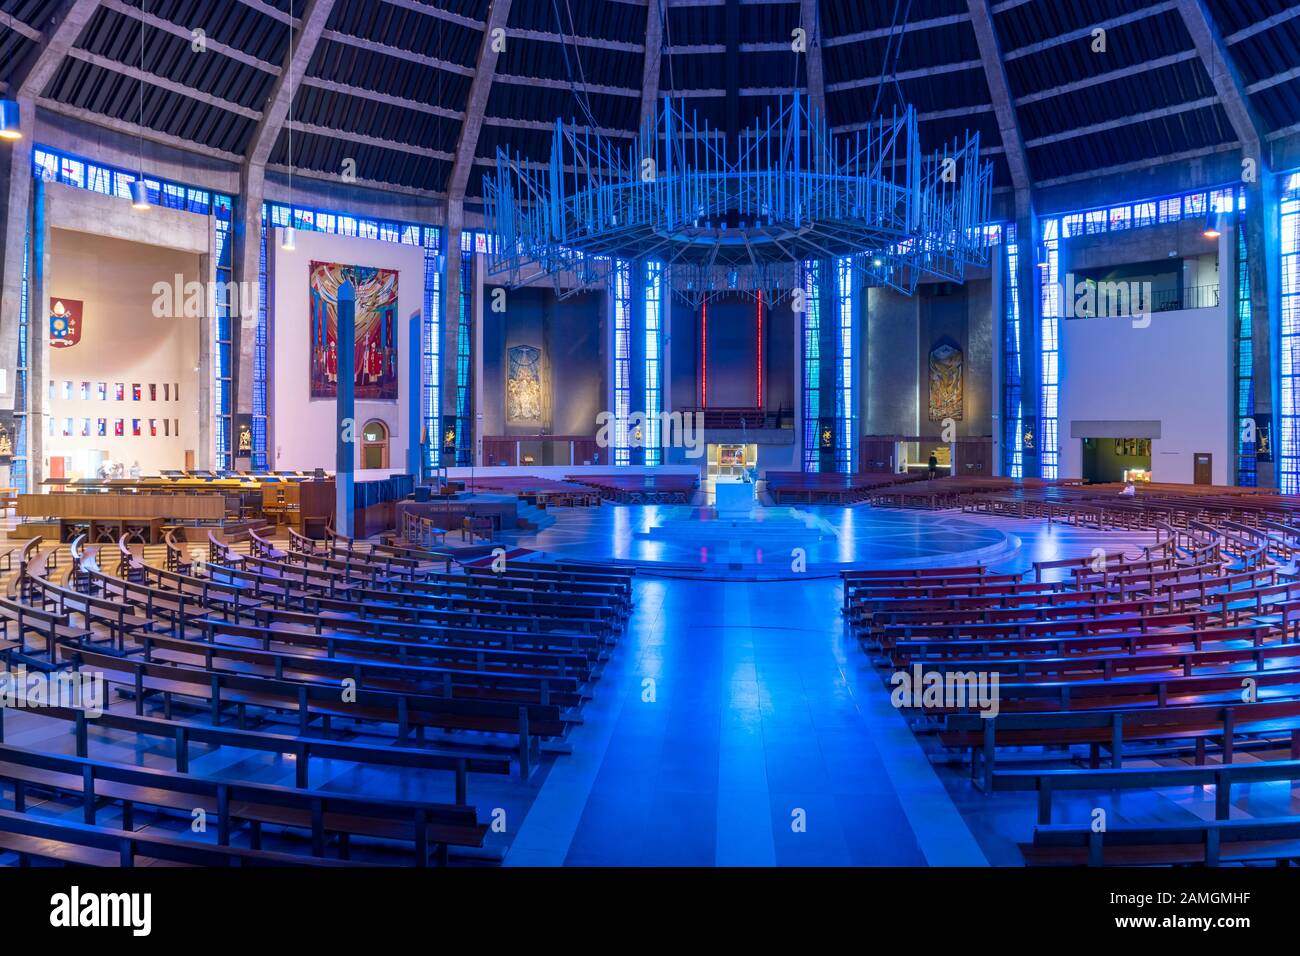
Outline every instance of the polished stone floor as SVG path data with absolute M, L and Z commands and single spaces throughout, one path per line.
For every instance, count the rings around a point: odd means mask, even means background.
M 508 865 L 977 865 L 1019 862 L 1015 841 L 1028 838 L 1033 822 L 1033 807 L 986 800 L 971 789 L 962 769 L 935 763 L 891 705 L 880 676 L 842 629 L 839 580 L 700 581 L 638 576 L 635 617 L 574 737 L 574 755 L 554 764 L 507 856 Z M 1144 539 L 1041 524 L 969 518 L 977 526 L 1016 533 L 1023 545 L 997 568 L 1026 570 L 1032 562 L 1127 546 L 1132 553 Z
M 799 574 L 834 575 L 844 566 L 881 567 L 917 567 L 1009 560 L 1021 545 L 1017 534 L 955 514 L 938 515 L 918 512 L 822 506 L 755 507 L 747 514 L 718 516 L 708 507 L 653 505 L 607 506 L 599 508 L 554 508 L 545 516 L 548 523 L 537 531 L 508 535 L 510 542 L 557 557 L 620 564 L 643 564 L 690 573 L 700 577 L 743 578 L 793 577 Z

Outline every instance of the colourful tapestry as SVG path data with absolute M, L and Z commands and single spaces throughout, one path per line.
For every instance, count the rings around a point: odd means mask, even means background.
M 309 274 L 310 340 L 310 398 L 330 399 L 336 397 L 339 372 L 337 346 L 337 291 L 344 281 L 351 281 L 356 289 L 354 376 L 356 399 L 395 401 L 398 397 L 398 358 L 397 339 L 398 271 L 325 262 L 311 261 Z
M 507 384 L 507 424 L 540 424 L 543 418 L 540 350 L 532 346 L 522 345 L 508 349 L 509 369 Z
M 950 342 L 942 342 L 929 352 L 928 372 L 929 384 L 929 406 L 928 417 L 930 422 L 941 422 L 946 419 L 960 421 L 963 417 L 964 384 L 963 379 L 963 352 Z
M 84 303 L 77 300 L 51 298 L 49 316 L 49 344 L 51 348 L 66 348 L 74 346 L 80 341 L 82 331 Z

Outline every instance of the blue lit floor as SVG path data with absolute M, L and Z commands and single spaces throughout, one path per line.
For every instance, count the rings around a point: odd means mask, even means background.
M 606 506 L 598 508 L 553 509 L 547 516 L 551 522 L 538 531 L 508 535 L 510 542 L 557 557 L 609 563 L 637 563 L 704 577 L 753 578 L 789 577 L 797 560 L 804 564 L 799 574 L 835 575 L 842 566 L 887 567 L 915 567 L 1009 560 L 1021 545 L 1017 535 L 963 516 L 872 509 L 865 507 L 756 507 L 746 516 L 716 517 L 710 508 L 656 505 Z
M 890 703 L 880 676 L 842 631 L 838 580 L 764 581 L 699 581 L 641 576 L 636 585 L 637 606 L 627 634 L 584 712 L 585 723 L 573 737 L 574 753 L 554 763 L 507 855 L 507 865 L 954 865 L 1019 864 L 1016 842 L 1029 838 L 1034 818 L 1033 801 L 987 799 L 970 787 L 965 769 L 934 763 Z M 971 520 L 1022 535 L 1023 547 L 1003 567 L 1024 570 L 1030 562 L 1126 546 L 1132 552 L 1143 539 L 1032 523 Z M 1147 796 L 1145 807 L 1129 801 L 1132 813 L 1181 812 L 1169 799 Z

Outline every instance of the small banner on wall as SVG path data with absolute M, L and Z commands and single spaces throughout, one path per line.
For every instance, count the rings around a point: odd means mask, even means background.
M 82 330 L 84 303 L 78 300 L 51 298 L 49 308 L 49 345 L 53 348 L 68 348 L 76 345 L 80 340 Z
M 454 466 L 456 455 L 456 415 L 443 415 L 443 421 L 441 439 L 441 451 L 444 466 Z
M 252 418 L 251 414 L 237 414 L 235 418 L 235 430 L 236 434 L 235 453 L 237 457 L 246 458 L 251 457 L 253 453 L 253 441 Z
M 1026 417 L 1022 420 L 1021 433 L 1023 454 L 1034 455 L 1038 454 L 1037 437 L 1037 417 Z
M 11 464 L 14 452 L 14 440 L 16 433 L 15 420 L 12 412 L 0 412 L 0 464 Z
M 835 449 L 835 440 L 834 442 L 836 420 L 833 418 L 821 418 L 819 421 L 819 437 L 818 441 L 819 449 L 823 451 L 829 451 Z
M 1255 423 L 1255 449 L 1257 462 L 1269 463 L 1273 461 L 1273 448 L 1272 433 L 1273 415 L 1269 413 L 1258 413 L 1252 416 Z

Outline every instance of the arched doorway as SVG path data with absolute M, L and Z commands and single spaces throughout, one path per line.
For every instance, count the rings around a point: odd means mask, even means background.
M 361 467 L 365 469 L 387 469 L 389 465 L 389 433 L 386 424 L 380 420 L 372 420 L 365 425 L 362 432 Z

